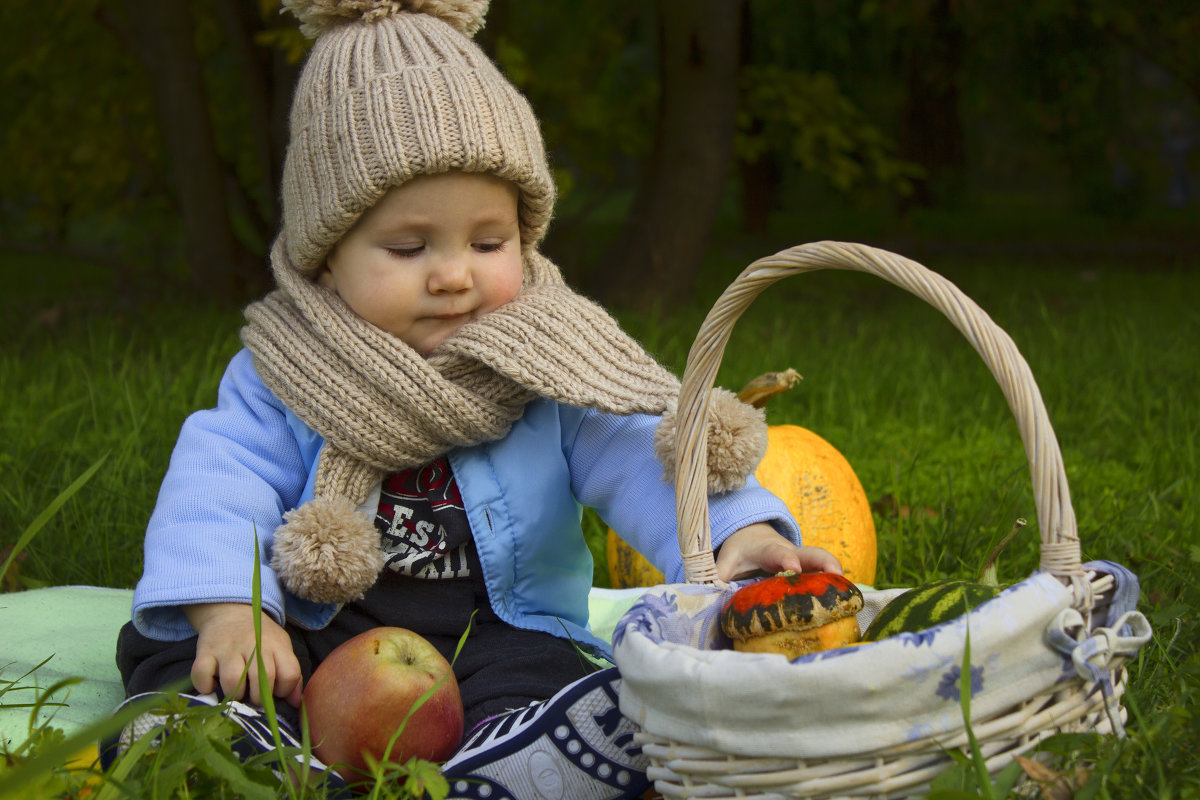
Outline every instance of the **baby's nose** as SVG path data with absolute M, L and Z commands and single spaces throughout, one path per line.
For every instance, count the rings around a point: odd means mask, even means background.
M 472 288 L 473 283 L 470 271 L 461 258 L 447 258 L 440 261 L 431 272 L 429 281 L 430 291 L 435 294 L 458 292 Z

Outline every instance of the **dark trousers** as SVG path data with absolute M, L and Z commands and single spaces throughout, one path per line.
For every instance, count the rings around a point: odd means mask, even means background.
M 454 658 L 459 636 L 425 636 L 452 663 L 464 705 L 466 732 L 488 717 L 552 696 L 558 690 L 596 669 L 572 642 L 552 635 L 520 629 L 497 620 L 473 624 L 462 651 Z M 118 636 L 116 659 L 127 695 L 159 690 L 189 676 L 196 652 L 197 636 L 173 643 L 147 638 L 127 622 Z M 344 613 L 335 618 L 340 623 L 319 631 L 307 631 L 290 624 L 286 626 L 306 683 L 315 668 L 338 644 L 376 625 L 371 620 Z M 299 730 L 299 711 L 280 701 L 276 706 L 278 714 Z

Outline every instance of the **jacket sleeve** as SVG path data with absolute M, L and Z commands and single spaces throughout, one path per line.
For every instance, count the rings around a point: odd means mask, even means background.
M 283 407 L 258 378 L 248 351 L 243 350 L 232 359 L 220 383 L 216 408 L 192 413 L 183 425 L 147 529 L 144 547 L 144 571 L 134 593 L 133 622 L 142 634 L 159 640 L 179 640 L 195 634 L 181 610 L 186 604 L 214 602 L 251 602 L 255 536 L 261 561 L 262 607 L 279 622 L 284 618 L 284 597 L 266 556 L 275 529 L 281 524 L 283 512 L 297 504 L 307 480 L 307 469 Z
M 664 479 L 664 470 L 654 454 L 653 436 L 660 417 L 647 415 L 618 416 L 592 411 L 584 413 L 568 450 L 573 489 L 580 502 L 595 509 L 604 521 L 663 572 L 670 583 L 684 580 L 677 534 L 677 517 L 673 483 Z M 712 545 L 715 550 L 731 534 L 752 523 L 768 522 L 790 541 L 800 544 L 800 531 L 783 502 L 759 485 L 751 474 L 745 488 L 710 497 L 709 505 Z

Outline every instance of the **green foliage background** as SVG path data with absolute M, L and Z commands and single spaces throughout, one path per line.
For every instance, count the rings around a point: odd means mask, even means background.
M 826 208 L 903 225 L 897 207 L 920 176 L 934 180 L 936 210 L 975 210 L 1015 194 L 1037 198 L 1032 213 L 1063 208 L 1097 214 L 1117 229 L 1161 211 L 1170 173 L 1160 148 L 1173 125 L 1196 134 L 1200 71 L 1192 44 L 1200 33 L 1200 11 L 1187 0 L 1174 0 L 1136 9 L 1119 0 L 1034 0 L 1017 13 L 1002 5 L 919 0 L 872 0 L 868 2 L 747 0 L 737 166 L 769 162 L 779 186 L 771 202 L 773 225 L 796 237 L 795 220 Z M 119 36 L 124 6 L 91 0 L 63 0 L 48 9 L 35 0 L 14 0 L 0 7 L 0 24 L 13 33 L 0 41 L 0 245 L 80 257 L 122 271 L 132 284 L 179 283 L 185 273 L 172 171 L 156 119 L 145 69 Z M 547 249 L 578 276 L 595 267 L 626 211 L 654 136 L 653 117 L 658 98 L 656 5 L 495 0 L 479 40 L 530 98 L 543 124 L 562 198 Z M 258 108 L 218 10 L 242 0 L 190 1 L 196 47 L 210 104 L 210 120 L 230 186 L 230 212 L 242 246 L 261 260 L 274 229 L 276 186 L 251 131 Z M 966 158 L 948 174 L 926 175 L 901 145 L 906 112 L 905 63 L 929 44 L 926 21 L 944 12 L 963 39 L 963 59 L 945 79 L 958 82 Z M 276 0 L 257 0 L 244 15 L 261 57 L 276 52 L 294 67 L 306 44 Z M 746 198 L 735 174 L 730 183 L 726 220 L 740 227 Z M 286 108 L 287 70 L 276 76 L 273 116 Z M 1196 175 L 1198 157 L 1193 147 L 1188 164 Z M 826 235 L 815 226 L 802 239 Z

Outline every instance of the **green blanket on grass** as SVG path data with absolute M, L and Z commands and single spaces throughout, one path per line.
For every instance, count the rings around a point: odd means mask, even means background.
M 59 705 L 45 706 L 37 712 L 37 724 L 49 723 L 69 734 L 107 715 L 123 698 L 123 690 L 114 659 L 116 637 L 122 625 L 129 619 L 132 591 L 86 586 L 68 586 L 0 594 L 0 740 L 20 743 L 27 738 L 31 722 L 32 704 L 42 691 L 65 679 L 82 679 L 48 698 Z M 609 639 L 620 616 L 629 608 L 642 590 L 616 590 L 593 588 L 589 600 L 592 630 L 600 637 Z

